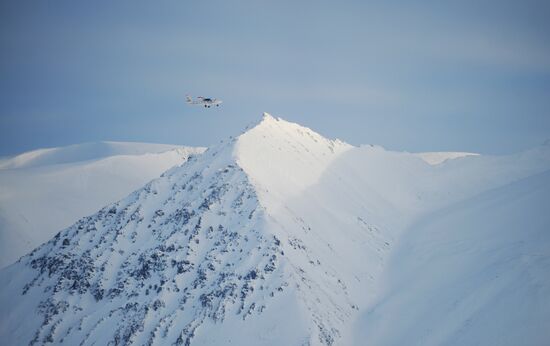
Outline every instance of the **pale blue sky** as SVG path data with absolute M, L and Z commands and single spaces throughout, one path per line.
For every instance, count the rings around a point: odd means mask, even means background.
M 546 1 L 426 1 L 422 2 L 400 1 L 145 1 L 5 1 L 0 2 L 0 155 L 9 155 L 32 149 L 101 140 L 140 141 L 208 146 L 239 132 L 249 123 L 259 119 L 263 110 L 309 127 L 329 137 L 337 137 L 353 144 L 372 143 L 392 149 L 413 151 L 459 150 L 498 154 L 517 151 L 540 144 L 550 136 L 550 4 Z M 185 94 L 219 97 L 225 101 L 220 109 L 193 108 L 185 104 Z

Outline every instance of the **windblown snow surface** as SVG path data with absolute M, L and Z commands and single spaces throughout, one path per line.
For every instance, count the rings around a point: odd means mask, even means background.
M 10 264 L 56 234 L 59 230 L 69 226 L 80 218 L 93 213 L 105 205 L 116 201 L 158 176 L 166 170 L 185 161 L 189 155 L 201 153 L 205 149 L 158 144 L 121 142 L 99 142 L 36 150 L 0 161 L 0 268 Z
M 431 165 L 415 154 L 391 152 L 375 146 L 355 147 L 337 140 L 328 140 L 309 129 L 265 114 L 261 121 L 241 134 L 170 170 L 127 197 L 74 224 L 14 264 L 0 271 L 0 339 L 7 344 L 54 344 L 219 345 L 335 345 L 548 344 L 550 269 L 549 229 L 550 149 L 546 146 L 510 156 L 467 156 Z

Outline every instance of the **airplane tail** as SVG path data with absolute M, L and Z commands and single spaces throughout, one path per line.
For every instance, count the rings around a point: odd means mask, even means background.
M 193 102 L 192 98 L 188 95 L 186 95 L 186 102 L 189 103 L 193 103 Z

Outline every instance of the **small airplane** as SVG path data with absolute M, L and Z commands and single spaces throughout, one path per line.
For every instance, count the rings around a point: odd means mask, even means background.
M 222 104 L 222 100 L 219 100 L 215 98 L 208 98 L 200 96 L 195 100 L 190 96 L 186 94 L 186 102 L 191 105 L 201 105 L 205 107 L 205 108 L 209 108 L 212 106 L 220 107 L 218 106 Z

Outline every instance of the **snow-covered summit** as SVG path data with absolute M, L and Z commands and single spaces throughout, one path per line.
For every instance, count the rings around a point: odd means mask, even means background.
M 271 191 L 281 198 L 288 198 L 299 194 L 306 188 L 316 183 L 323 173 L 338 156 L 352 148 L 352 146 L 339 140 L 329 140 L 308 128 L 272 116 L 265 112 L 262 119 L 258 124 L 239 136 L 235 145 L 234 154 L 237 162 L 249 176 L 262 196 L 264 191 Z

